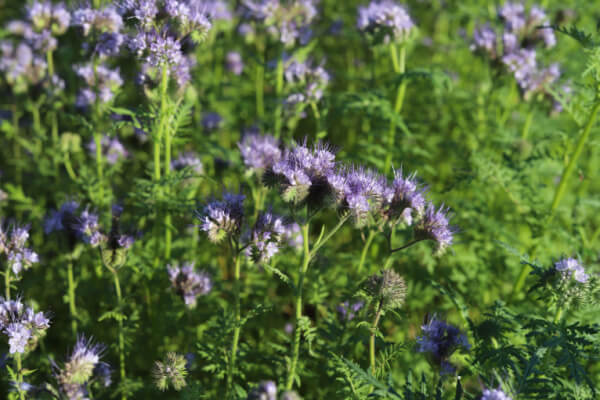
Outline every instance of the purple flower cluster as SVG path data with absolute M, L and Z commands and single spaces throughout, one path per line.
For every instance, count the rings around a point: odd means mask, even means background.
M 88 36 L 92 32 L 99 34 L 110 33 L 115 34 L 120 32 L 123 26 L 123 20 L 117 9 L 114 6 L 110 5 L 99 9 L 94 9 L 88 6 L 85 6 L 74 11 L 71 25 L 82 29 L 84 36 Z
M 572 258 L 567 258 L 559 261 L 555 263 L 555 269 L 561 273 L 565 278 L 570 278 L 571 276 L 578 282 L 583 284 L 589 281 L 590 276 L 586 273 L 584 268 L 576 259 Z
M 265 263 L 279 251 L 280 244 L 286 231 L 284 222 L 282 218 L 269 212 L 265 212 L 260 214 L 250 234 L 249 244 L 245 252 L 248 257 L 255 263 Z
M 106 135 L 101 138 L 101 148 L 102 154 L 106 159 L 108 163 L 112 165 L 116 164 L 119 160 L 128 157 L 128 153 L 126 149 L 116 137 L 112 138 Z M 96 143 L 93 139 L 88 143 L 87 148 L 90 154 L 95 157 L 96 151 Z
M 244 65 L 241 54 L 235 51 L 231 51 L 227 53 L 225 60 L 225 65 L 227 70 L 235 75 L 241 75 L 244 69 Z
M 79 204 L 75 201 L 67 201 L 63 203 L 59 209 L 51 211 L 44 221 L 44 230 L 46 234 L 51 233 L 55 231 L 61 231 L 71 229 L 75 218 L 75 214 L 77 209 L 79 208 Z
M 33 49 L 29 44 L 22 42 L 16 45 L 9 41 L 0 41 L 0 70 L 8 83 L 14 88 L 15 92 L 24 92 L 28 86 L 37 84 L 43 80 L 46 74 L 47 65 L 44 58 L 34 53 Z
M 442 372 L 451 372 L 455 370 L 448 361 L 449 358 L 457 349 L 461 348 L 468 350 L 470 347 L 467 337 L 456 327 L 434 317 L 430 321 L 422 326 L 422 335 L 417 338 L 417 351 L 429 354 L 437 365 L 440 366 Z
M 49 328 L 49 318 L 42 312 L 35 313 L 31 307 L 24 306 L 20 299 L 12 300 L 0 297 L 0 330 L 8 336 L 10 349 L 9 354 L 20 353 L 24 353 L 34 347 L 40 337 L 44 335 L 45 331 Z
M 123 83 L 118 69 L 112 70 L 102 64 L 94 66 L 90 62 L 89 64 L 79 65 L 74 67 L 75 72 L 87 85 L 78 94 L 75 103 L 77 107 L 85 108 L 90 107 L 95 104 L 108 103 L 114 98 L 115 93 Z
M 88 397 L 87 383 L 95 376 L 100 378 L 104 383 L 108 382 L 110 385 L 110 366 L 106 363 L 100 361 L 105 348 L 103 345 L 96 344 L 80 335 L 68 360 L 62 368 L 54 364 L 55 375 L 60 387 L 60 391 L 69 399 L 84 399 Z
M 337 306 L 337 311 L 339 316 L 341 320 L 348 321 L 353 320 L 355 316 L 364 306 L 364 301 L 358 301 L 352 303 L 352 304 L 348 301 L 346 301 L 341 304 Z
M 281 159 L 281 151 L 279 141 L 271 135 L 263 135 L 253 132 L 245 133 L 238 146 L 245 166 L 257 170 L 265 170 L 271 167 Z
M 310 26 L 317 14 L 316 0 L 295 0 L 285 3 L 278 0 L 244 0 L 242 3 L 245 17 L 261 23 L 264 28 L 270 36 L 287 46 L 292 46 L 297 42 L 303 45 L 309 42 L 312 35 Z
M 232 13 L 229 8 L 227 2 L 220 0 L 200 0 L 192 2 L 196 6 L 197 10 L 202 10 L 208 17 L 209 21 L 230 21 L 233 17 Z
M 201 123 L 205 130 L 209 131 L 213 131 L 219 129 L 223 121 L 223 119 L 219 113 L 212 111 L 204 113 L 202 118 Z
M 482 394 L 482 396 L 480 400 L 512 400 L 512 398 L 505 393 L 500 389 L 485 389 Z
M 185 168 L 190 168 L 197 174 L 202 174 L 203 170 L 203 165 L 196 153 L 192 152 L 185 152 L 180 154 L 176 159 L 171 162 L 171 170 L 181 170 Z
M 27 9 L 28 18 L 31 22 L 35 30 L 39 32 L 45 30 L 49 30 L 56 35 L 62 35 L 68 29 L 71 18 L 70 14 L 63 3 L 58 3 L 54 4 L 49 1 L 42 2 L 38 1 L 34 1 Z
M 392 0 L 374 0 L 367 6 L 361 6 L 358 11 L 357 26 L 359 30 L 382 37 L 385 42 L 394 41 L 402 41 L 407 39 L 415 26 L 413 21 L 405 8 Z
M 423 218 L 417 224 L 415 227 L 415 232 L 417 237 L 425 240 L 432 240 L 436 242 L 437 246 L 437 253 L 441 254 L 452 244 L 455 230 L 449 223 L 448 209 L 443 206 L 436 208 L 433 204 L 429 203 L 426 208 Z
M 39 262 L 39 255 L 25 245 L 29 237 L 29 225 L 22 226 L 14 225 L 10 228 L 4 229 L 0 223 L 0 254 L 5 253 L 7 258 L 8 264 L 15 275 L 18 277 L 22 270 L 27 270 L 35 263 Z
M 96 247 L 107 240 L 106 236 L 100 231 L 99 218 L 97 214 L 90 212 L 87 207 L 76 220 L 74 228 L 77 233 L 85 242 L 90 244 L 94 247 Z
M 167 269 L 170 281 L 177 294 L 182 297 L 186 306 L 190 308 L 194 308 L 196 304 L 196 300 L 199 295 L 205 295 L 211 291 L 212 287 L 212 281 L 209 275 L 204 272 L 195 272 L 194 263 L 191 263 L 184 263 L 180 266 L 176 264 L 172 266 L 168 264 Z
M 313 66 L 310 60 L 303 62 L 293 59 L 286 67 L 284 74 L 286 83 L 292 88 L 293 94 L 289 95 L 286 100 L 286 104 L 292 104 L 317 102 L 323 97 L 323 92 L 326 88 L 330 80 L 329 75 L 322 65 Z
M 544 92 L 546 85 L 553 83 L 560 77 L 560 71 L 557 63 L 545 68 L 538 66 L 535 46 L 539 43 L 543 43 L 547 49 L 556 45 L 556 38 L 552 29 L 539 27 L 549 25 L 549 19 L 541 8 L 533 6 L 527 15 L 523 4 L 507 2 L 499 10 L 499 15 L 504 25 L 501 40 L 498 39 L 499 35 L 488 23 L 475 29 L 471 49 L 486 54 L 493 60 L 499 60 L 514 76 L 526 98 L 535 93 Z
M 209 240 L 214 243 L 218 243 L 227 237 L 237 236 L 240 232 L 244 215 L 243 204 L 245 198 L 242 194 L 223 193 L 223 200 L 217 200 L 210 203 L 205 207 L 202 213 L 197 216 L 201 222 L 200 229 L 207 233 Z

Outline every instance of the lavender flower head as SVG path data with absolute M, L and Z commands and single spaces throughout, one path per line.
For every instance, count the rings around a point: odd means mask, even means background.
M 345 321 L 349 321 L 353 320 L 355 316 L 364 306 L 364 301 L 358 301 L 352 303 L 352 304 L 348 301 L 346 301 L 341 304 L 337 306 L 337 311 L 339 316 L 341 320 Z
M 238 145 L 245 166 L 257 170 L 265 170 L 272 167 L 275 163 L 279 161 L 281 157 L 281 151 L 279 147 L 279 141 L 271 135 L 261 135 L 257 133 L 244 134 L 242 141 Z
M 197 4 L 197 10 L 204 10 L 204 12 L 207 16 L 210 21 L 230 21 L 233 17 L 232 13 L 229 8 L 228 4 L 222 0 L 200 0 L 192 3 Z
M 512 400 L 512 398 L 505 393 L 500 389 L 485 389 L 482 394 L 482 396 L 480 400 Z
M 584 268 L 576 259 L 572 258 L 566 258 L 559 261 L 555 263 L 555 269 L 561 273 L 564 278 L 570 278 L 572 275 L 577 282 L 581 283 L 585 283 L 589 280 L 590 276 L 586 273 Z
M 0 331 L 7 335 L 10 348 L 9 354 L 20 353 L 24 353 L 34 348 L 39 338 L 43 336 L 49 327 L 49 318 L 42 312 L 35 313 L 31 307 L 24 306 L 20 299 L 12 300 L 0 297 Z
M 107 135 L 104 135 L 101 139 L 101 150 L 103 155 L 106 159 L 108 163 L 112 165 L 116 164 L 119 160 L 128 157 L 128 152 L 117 138 L 111 138 Z M 87 146 L 89 153 L 94 157 L 96 153 L 96 142 L 92 139 Z
M 284 74 L 285 80 L 295 93 L 291 94 L 286 101 L 287 104 L 291 104 L 317 102 L 322 98 L 324 90 L 326 89 L 330 80 L 329 75 L 322 65 L 313 66 L 310 60 L 303 62 L 292 60 L 286 67 Z
M 39 255 L 25 245 L 29 237 L 29 226 L 27 225 L 22 226 L 14 225 L 9 230 L 5 230 L 0 223 L 0 254 L 5 253 L 8 263 L 13 273 L 18 277 L 22 270 L 27 270 L 35 263 L 39 262 Z
M 301 229 L 298 223 L 293 222 L 284 226 L 283 241 L 287 243 L 288 246 L 296 250 L 302 249 L 303 244 L 303 238 L 301 233 Z
M 473 34 L 473 42 L 470 48 L 473 51 L 481 51 L 488 54 L 491 59 L 495 59 L 497 56 L 497 35 L 495 31 L 489 24 L 484 24 L 486 25 L 476 27 Z
M 415 219 L 419 219 L 423 216 L 425 209 L 425 204 L 426 200 L 424 195 L 425 189 L 420 186 L 415 177 L 415 173 L 405 176 L 403 174 L 402 169 L 394 171 L 394 179 L 391 187 L 385 200 L 385 215 L 393 225 L 399 222 L 409 226 L 412 225 Z
M 110 5 L 100 9 L 94 9 L 86 5 L 74 11 L 71 25 L 82 29 L 84 36 L 88 36 L 92 32 L 96 32 L 99 34 L 103 34 L 107 33 L 112 34 L 116 34 L 120 32 L 123 26 L 123 20 L 117 9 L 114 6 Z
M 92 212 L 87 207 L 77 219 L 77 221 L 74 228 L 77 233 L 85 242 L 90 244 L 94 247 L 96 247 L 107 240 L 106 236 L 100 231 L 100 227 L 98 221 L 98 215 Z
M 74 70 L 79 77 L 83 79 L 87 86 L 81 89 L 76 98 L 76 106 L 86 108 L 96 104 L 104 104 L 110 102 L 114 97 L 115 93 L 123 83 L 118 69 L 110 69 L 104 65 L 100 64 L 95 67 L 91 64 L 78 65 L 74 67 Z
M 243 202 L 246 197 L 240 194 L 223 193 L 223 200 L 219 200 L 211 202 L 204 208 L 203 213 L 198 215 L 201 222 L 200 229 L 207 233 L 209 240 L 214 243 L 218 243 L 227 237 L 235 237 L 239 235 L 243 218 Z
M 235 51 L 229 51 L 226 56 L 225 63 L 227 70 L 234 74 L 238 76 L 242 74 L 244 68 L 244 64 L 240 53 Z
M 47 65 L 44 59 L 34 53 L 32 48 L 27 44 L 22 42 L 15 46 L 14 44 L 8 41 L 0 41 L 0 72 L 2 72 L 8 84 L 12 86 L 15 92 L 22 92 L 26 90 L 28 86 L 37 84 L 42 81 L 46 74 Z
M 468 350 L 470 347 L 467 337 L 456 327 L 434 317 L 422 326 L 422 335 L 417 338 L 417 352 L 428 353 L 436 364 L 440 366 L 443 372 L 453 371 L 453 367 L 449 364 L 448 359 L 457 349 L 461 348 Z
M 415 227 L 415 231 L 417 238 L 424 240 L 431 240 L 435 241 L 437 245 L 437 249 L 436 254 L 441 255 L 453 242 L 455 229 L 449 225 L 448 209 L 443 206 L 437 209 L 435 207 L 431 202 L 426 207 L 423 217 Z
M 53 210 L 46 218 L 44 222 L 44 230 L 46 234 L 56 231 L 60 231 L 70 229 L 75 217 L 75 211 L 79 208 L 79 204 L 74 201 L 65 201 L 58 210 Z
M 69 26 L 71 15 L 63 3 L 58 3 L 54 4 L 49 1 L 35 1 L 27 8 L 28 18 L 32 24 L 35 30 L 40 31 L 48 30 L 57 36 L 65 33 Z
M 271 381 L 262 381 L 258 386 L 249 393 L 247 400 L 277 400 L 277 387 L 275 382 Z
M 195 153 L 191 152 L 186 152 L 179 155 L 176 159 L 171 162 L 171 170 L 181 170 L 185 168 L 190 168 L 197 174 L 203 174 L 203 165 L 201 161 Z
M 201 122 L 203 127 L 208 131 L 213 131 L 219 129 L 220 126 L 223 121 L 223 119 L 220 114 L 216 112 L 211 111 L 204 113 L 204 114 Z
M 172 285 L 178 295 L 182 297 L 187 307 L 192 308 L 196 307 L 196 300 L 199 295 L 205 295 L 211 291 L 212 287 L 212 281 L 208 274 L 204 272 L 196 272 L 194 268 L 194 262 L 190 263 L 184 263 L 180 266 L 176 264 L 167 266 L 168 275 Z
M 392 0 L 373 0 L 366 6 L 359 7 L 357 26 L 360 31 L 374 34 L 383 38 L 385 42 L 392 40 L 397 42 L 406 40 L 409 37 L 415 26 L 410 16 L 405 8 Z
M 254 263 L 265 263 L 274 255 L 279 251 L 281 240 L 286 230 L 282 218 L 275 215 L 270 212 L 266 212 L 259 215 L 255 225 L 252 230 L 249 245 L 246 250 L 246 254 Z

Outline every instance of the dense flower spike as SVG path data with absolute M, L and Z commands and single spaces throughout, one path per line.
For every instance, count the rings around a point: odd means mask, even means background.
M 5 253 L 9 266 L 14 274 L 18 277 L 22 270 L 27 270 L 35 263 L 39 262 L 39 255 L 25 245 L 29 237 L 29 226 L 23 226 L 13 225 L 9 228 L 3 228 L 0 222 L 0 254 Z
M 505 393 L 500 389 L 485 389 L 482 394 L 482 396 L 480 400 L 512 400 L 512 398 Z
M 153 378 L 154 376 L 156 386 L 162 391 L 166 390 L 171 386 L 178 391 L 187 385 L 185 381 L 187 374 L 185 357 L 173 352 L 167 354 L 166 359 L 162 362 L 156 361 L 152 372 Z
M 448 362 L 449 357 L 458 349 L 461 348 L 468 350 L 470 346 L 467 338 L 458 328 L 443 321 L 434 316 L 427 323 L 422 326 L 422 335 L 417 338 L 417 351 L 430 355 L 434 363 L 440 367 L 441 373 L 450 373 L 454 371 L 454 367 Z
M 246 250 L 246 254 L 254 263 L 265 263 L 275 254 L 279 251 L 280 243 L 286 231 L 284 223 L 282 218 L 274 215 L 270 212 L 265 212 L 258 216 L 257 221 L 252 230 L 249 241 L 249 245 Z
M 205 295 L 211 291 L 212 287 L 212 281 L 209 275 L 203 272 L 195 272 L 194 263 L 191 263 L 184 263 L 180 266 L 176 264 L 167 266 L 168 273 L 172 286 L 183 299 L 185 304 L 190 308 L 195 308 L 197 296 Z
M 382 270 L 380 274 L 373 275 L 367 279 L 365 288 L 368 294 L 374 298 L 379 304 L 380 302 L 382 310 L 390 310 L 402 307 L 406 296 L 406 285 L 404 279 L 394 271 L 390 269 Z
M 317 102 L 321 99 L 330 79 L 329 75 L 322 65 L 314 66 L 310 60 L 301 63 L 294 59 L 287 64 L 284 74 L 286 82 L 290 86 L 293 93 L 286 99 L 286 104 L 308 103 Z
M 393 40 L 394 41 L 401 41 L 406 40 L 414 28 L 414 23 L 411 18 L 406 9 L 392 0 L 374 0 L 367 6 L 361 6 L 358 13 L 357 26 L 359 30 L 377 35 L 381 35 L 385 41 Z
M 239 235 L 244 214 L 243 207 L 243 203 L 245 196 L 239 194 L 223 193 L 223 200 L 210 202 L 204 209 L 202 214 L 197 215 L 201 222 L 200 229 L 207 233 L 209 240 L 217 244 L 227 237 L 236 237 Z
M 281 150 L 279 146 L 279 141 L 270 135 L 261 135 L 257 133 L 249 133 L 244 135 L 242 141 L 238 145 L 244 164 L 248 167 L 257 170 L 265 170 L 274 167 L 272 166 L 281 159 Z
M 565 278 L 569 278 L 571 275 L 578 283 L 585 283 L 589 280 L 590 276 L 586 273 L 584 267 L 576 260 L 572 258 L 567 258 L 559 261 L 555 263 L 555 269 L 561 273 Z
M 171 162 L 171 169 L 176 170 L 181 170 L 185 168 L 190 168 L 197 174 L 203 174 L 203 165 L 201 161 L 198 157 L 194 152 L 186 152 L 179 155 L 176 159 Z
M 436 242 L 437 246 L 437 254 L 442 254 L 453 242 L 455 229 L 449 225 L 448 209 L 443 206 L 436 209 L 434 205 L 430 203 L 426 206 L 423 217 L 415 227 L 416 236 L 420 239 L 427 240 L 432 240 Z
M 112 138 L 104 134 L 101 139 L 101 148 L 103 156 L 105 157 L 108 163 L 112 165 L 116 164 L 120 160 L 125 158 L 129 155 L 127 151 L 118 139 L 119 138 L 114 137 Z M 93 139 L 88 143 L 87 148 L 91 155 L 95 157 L 96 151 L 96 143 Z
M 277 387 L 275 382 L 271 381 L 263 381 L 254 389 L 248 394 L 247 400 L 277 400 Z
M 123 83 L 118 69 L 110 69 L 104 65 L 94 65 L 90 64 L 75 66 L 74 70 L 79 77 L 88 85 L 79 91 L 76 101 L 76 106 L 84 108 L 89 107 L 95 104 L 107 103 L 111 101 L 118 89 Z
M 104 351 L 104 346 L 96 344 L 82 336 L 77 339 L 76 344 L 68 360 L 61 369 L 55 365 L 56 374 L 56 378 L 60 386 L 60 391 L 69 399 L 83 399 L 88 397 L 87 384 L 97 372 L 104 372 L 108 369 L 110 375 L 109 366 L 100 360 Z M 104 366 L 99 368 L 102 364 Z
M 12 300 L 0 297 L 0 331 L 7 335 L 10 348 L 9 354 L 20 353 L 24 353 L 34 348 L 41 337 L 45 335 L 45 331 L 49 328 L 50 322 L 47 316 L 42 312 L 35 313 L 31 307 L 24 306 L 20 299 Z
M 244 17 L 260 22 L 269 35 L 287 46 L 291 46 L 298 42 L 305 45 L 310 40 L 312 33 L 310 26 L 317 14 L 317 10 L 315 5 L 316 1 L 312 0 L 295 0 L 285 3 L 279 0 L 243 0 Z

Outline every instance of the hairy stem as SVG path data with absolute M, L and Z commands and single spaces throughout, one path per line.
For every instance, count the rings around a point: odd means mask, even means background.
M 366 259 L 367 254 L 371 244 L 377 232 L 373 230 L 369 230 L 369 233 L 366 241 L 363 247 L 361 254 L 361 256 L 358 268 L 358 272 L 359 274 L 362 270 L 363 266 Z
M 99 195 L 102 201 L 103 199 L 103 163 L 102 156 L 101 137 L 100 133 L 96 132 L 94 134 L 94 138 L 96 149 L 96 164 L 97 176 L 99 183 Z
M 406 48 L 402 45 L 400 48 L 399 60 L 397 56 L 396 44 L 392 43 L 390 46 L 390 53 L 394 68 L 394 72 L 398 75 L 405 74 L 406 54 Z M 391 167 L 393 150 L 395 142 L 396 123 L 391 119 L 388 136 L 388 149 L 385 162 L 384 174 L 388 173 Z M 401 113 L 406 89 L 406 79 L 403 78 L 397 89 L 394 107 L 394 114 L 397 115 Z
M 373 376 L 375 376 L 376 371 L 375 350 L 375 340 L 377 329 L 378 324 L 382 313 L 383 300 L 379 300 L 374 320 L 370 330 L 371 330 L 370 340 L 369 344 L 370 364 Z
M 171 249 L 172 234 L 171 227 L 171 214 L 167 211 L 165 218 L 165 259 L 170 259 Z M 171 155 L 171 147 L 172 137 L 171 132 L 166 131 L 168 132 L 164 132 L 165 136 L 165 159 L 164 172 L 166 178 L 170 175 Z M 170 187 L 166 187 L 167 193 L 170 191 Z M 164 114 L 160 117 L 164 119 Z M 162 100 L 162 96 L 161 94 L 161 102 Z
M 124 382 L 126 378 L 125 365 L 125 351 L 124 338 L 123 319 L 119 317 L 118 324 L 118 348 L 119 354 L 120 376 L 121 382 Z M 117 298 L 118 304 L 119 309 L 122 304 L 122 295 L 121 290 L 120 283 L 117 270 L 112 270 Z M 126 394 L 122 392 L 121 399 L 126 400 Z
M 294 329 L 295 329 L 292 346 L 292 355 L 290 367 L 286 383 L 286 390 L 291 390 L 293 386 L 298 358 L 299 353 L 301 332 L 299 327 L 299 323 L 302 316 L 302 300 L 304 279 L 310 262 L 311 254 L 309 243 L 309 223 L 307 222 L 302 226 L 303 248 L 303 262 L 299 269 L 299 273 L 296 296 L 296 313 L 295 317 L 296 321 Z
M 75 285 L 73 275 L 73 264 L 70 256 L 68 262 L 67 268 L 68 266 L 68 296 L 69 308 L 71 316 L 71 322 L 72 332 L 75 338 L 77 335 L 77 315 L 75 299 Z
M 240 325 L 241 317 L 240 294 L 240 258 L 236 249 L 236 254 L 234 254 L 234 263 L 235 267 L 234 272 L 234 282 L 233 286 L 235 298 L 235 324 L 231 348 L 229 367 L 227 382 L 227 389 L 230 394 L 231 392 L 233 383 L 233 379 L 235 371 L 235 366 L 239 339 L 241 327 Z
M 553 322 L 556 324 L 561 320 L 563 312 L 563 307 L 560 305 L 558 305 L 557 308 Z

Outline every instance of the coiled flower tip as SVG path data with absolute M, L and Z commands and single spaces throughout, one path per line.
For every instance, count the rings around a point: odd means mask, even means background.
M 172 286 L 181 297 L 188 308 L 194 308 L 196 304 L 196 300 L 199 295 L 204 295 L 210 292 L 212 288 L 212 281 L 209 275 L 204 272 L 196 272 L 194 268 L 194 262 L 190 263 L 184 263 L 180 266 L 176 264 L 167 266 L 168 273 Z
M 500 389 L 485 389 L 482 394 L 482 396 L 480 400 L 512 400 L 512 398 L 505 393 Z
M 247 400 L 277 400 L 277 387 L 274 381 L 261 381 L 258 386 L 249 393 Z
M 202 213 L 197 215 L 201 222 L 200 229 L 207 233 L 209 240 L 214 243 L 218 243 L 227 237 L 235 236 L 239 235 L 244 214 L 243 209 L 243 202 L 246 196 L 239 194 L 223 193 L 223 200 L 214 201 L 208 204 L 204 209 Z
M 156 361 L 152 372 L 157 388 L 162 391 L 166 390 L 171 386 L 177 391 L 178 391 L 187 385 L 185 380 L 188 373 L 186 369 L 186 361 L 185 357 L 174 352 L 169 352 L 164 360 L 165 361 Z
M 365 290 L 371 296 L 380 304 L 383 310 L 390 310 L 400 308 L 404 303 L 406 295 L 406 285 L 403 277 L 396 273 L 394 270 L 386 269 L 377 274 L 370 276 L 367 280 Z
M 555 263 L 555 269 L 560 272 L 566 278 L 572 277 L 578 282 L 583 284 L 589 281 L 590 276 L 586 273 L 584 268 L 578 261 L 573 258 L 567 258 L 559 261 Z
M 431 240 L 437 243 L 437 254 L 441 255 L 453 242 L 455 230 L 449 223 L 448 209 L 446 207 L 442 206 L 437 209 L 435 207 L 432 203 L 429 203 L 426 208 L 423 217 L 415 228 L 416 237 L 423 240 Z

